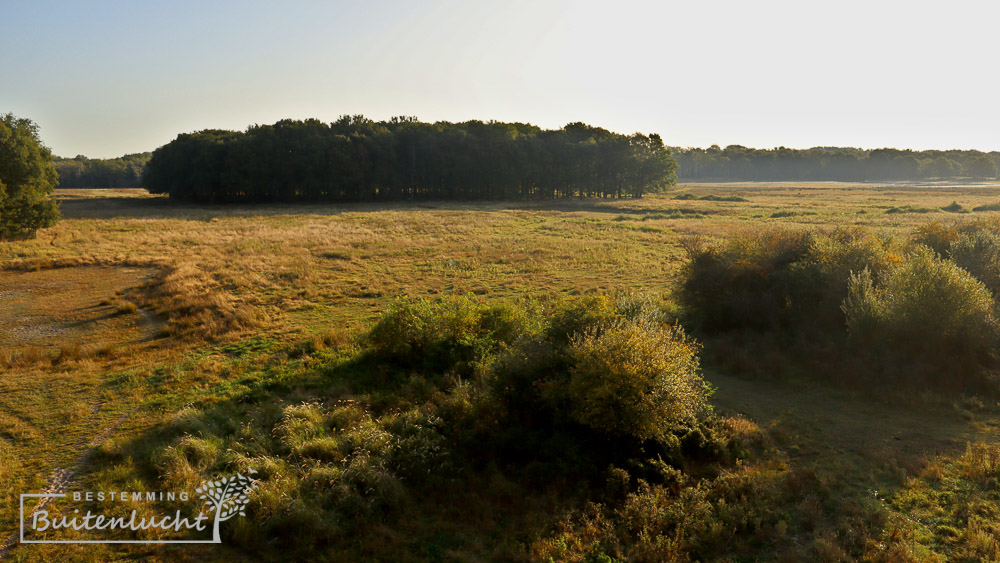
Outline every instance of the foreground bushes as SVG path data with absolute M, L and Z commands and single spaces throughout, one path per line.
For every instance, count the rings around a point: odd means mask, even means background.
M 523 559 L 527 554 L 521 512 L 531 512 L 532 527 L 555 517 L 552 502 L 573 506 L 585 500 L 626 499 L 641 479 L 669 493 L 686 480 L 683 471 L 703 471 L 705 463 L 722 463 L 761 447 L 762 432 L 747 422 L 728 426 L 709 414 L 707 385 L 699 374 L 697 347 L 649 295 L 595 296 L 548 306 L 527 302 L 484 305 L 466 297 L 433 304 L 422 300 L 400 300 L 356 344 L 340 351 L 318 347 L 266 362 L 247 356 L 250 374 L 242 375 L 237 364 L 227 368 L 228 389 L 259 389 L 258 376 L 286 382 L 221 401 L 215 397 L 203 411 L 189 405 L 172 417 L 159 432 L 130 446 L 110 445 L 99 452 L 100 479 L 114 480 L 133 459 L 146 460 L 146 469 L 164 487 L 188 489 L 212 475 L 254 468 L 263 481 L 247 508 L 247 516 L 224 528 L 228 544 L 269 557 L 311 559 L 331 551 L 353 559 L 434 559 L 441 530 L 466 530 L 448 542 L 469 541 L 458 550 L 474 559 Z M 513 522 L 495 538 L 493 524 L 461 522 L 478 514 Z
M 366 338 L 372 359 L 379 362 L 431 374 L 451 374 L 474 379 L 483 392 L 481 407 L 511 424 L 537 425 L 541 420 L 566 430 L 574 426 L 594 431 L 610 438 L 640 441 L 659 438 L 679 428 L 692 426 L 707 408 L 706 384 L 699 375 L 698 348 L 679 327 L 670 325 L 664 312 L 646 295 L 622 294 L 614 297 L 598 296 L 558 307 L 550 316 L 543 316 L 540 307 L 533 303 L 490 305 L 477 305 L 468 298 L 432 305 L 424 301 L 400 300 L 377 323 Z
M 692 246 L 690 261 L 683 272 L 679 295 L 690 319 L 708 335 L 731 339 L 733 334 L 771 335 L 768 339 L 748 340 L 765 343 L 770 350 L 759 350 L 760 356 L 775 352 L 797 366 L 812 363 L 807 372 L 828 379 L 850 378 L 863 385 L 893 382 L 979 392 L 996 388 L 990 381 L 1000 346 L 995 300 L 990 292 L 1000 288 L 1000 235 L 995 223 L 976 223 L 947 227 L 933 222 L 915 231 L 911 245 L 879 237 L 861 229 L 840 229 L 829 234 L 771 230 L 747 232 L 710 247 Z

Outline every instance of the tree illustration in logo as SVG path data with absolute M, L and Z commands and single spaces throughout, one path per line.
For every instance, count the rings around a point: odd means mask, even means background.
M 199 498 L 206 500 L 205 505 L 215 510 L 215 516 L 213 532 L 213 543 L 221 543 L 220 530 L 220 522 L 225 521 L 237 515 L 245 516 L 245 508 L 249 500 L 248 493 L 259 486 L 259 482 L 251 476 L 258 472 L 252 469 L 248 469 L 250 476 L 245 476 L 239 473 L 233 477 L 224 477 L 220 480 L 206 481 L 194 491 L 199 494 Z

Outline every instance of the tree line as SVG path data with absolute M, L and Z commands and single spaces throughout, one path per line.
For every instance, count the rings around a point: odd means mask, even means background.
M 126 155 L 118 158 L 108 159 L 91 159 L 81 155 L 71 158 L 54 157 L 54 165 L 59 179 L 58 188 L 136 188 L 141 187 L 141 178 L 146 165 L 152 153 L 146 152 Z
M 182 135 L 153 152 L 141 181 L 151 193 L 166 193 L 179 200 L 205 202 L 385 201 L 423 199 L 546 199 L 573 196 L 598 197 L 641 197 L 644 193 L 666 189 L 675 183 L 677 165 L 658 135 L 623 135 L 581 123 L 572 123 L 558 130 L 544 130 L 531 124 L 474 121 L 425 123 L 411 117 L 398 117 L 388 121 L 374 121 L 361 116 L 344 116 L 334 122 L 283 120 L 271 125 L 254 125 L 243 131 L 208 130 Z
M 672 153 L 679 165 L 678 174 L 683 179 L 761 180 L 827 180 L 860 181 L 940 179 L 970 178 L 975 179 L 992 179 L 997 177 L 1000 163 L 1000 152 L 983 152 L 972 150 L 937 150 L 917 151 L 886 148 L 872 150 L 838 147 L 817 147 L 803 150 L 780 147 L 772 149 L 756 149 L 732 144 L 723 149 L 716 145 L 706 148 L 671 148 Z

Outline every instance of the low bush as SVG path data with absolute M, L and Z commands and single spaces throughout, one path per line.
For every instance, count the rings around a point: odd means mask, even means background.
M 854 344 L 878 356 L 889 357 L 898 378 L 911 378 L 913 374 L 903 366 L 921 363 L 937 368 L 932 375 L 936 383 L 955 387 L 982 386 L 983 368 L 993 363 L 994 352 L 999 340 L 993 299 L 985 286 L 969 273 L 952 262 L 936 257 L 930 249 L 922 248 L 914 252 L 904 264 L 890 273 L 882 283 L 875 284 L 866 270 L 854 275 L 851 280 L 850 293 L 844 304 L 848 327 Z
M 689 261 L 682 271 L 679 298 L 693 324 L 706 331 L 733 330 L 775 330 L 801 332 L 808 329 L 835 330 L 844 324 L 840 304 L 846 294 L 851 272 L 867 268 L 876 278 L 902 260 L 892 249 L 891 242 L 862 229 L 842 228 L 830 233 L 814 233 L 781 229 L 761 229 L 740 233 L 714 246 L 696 245 L 689 248 Z
M 813 269 L 806 267 L 806 259 L 811 253 L 814 243 L 814 236 L 808 232 L 774 229 L 747 231 L 729 238 L 719 245 L 705 247 L 699 245 L 689 249 L 690 260 L 683 271 L 680 298 L 688 314 L 698 326 L 707 330 L 722 330 L 738 328 L 766 329 L 787 326 L 807 312 L 814 300 L 811 289 L 816 283 L 808 280 L 817 276 Z
M 569 376 L 564 391 L 556 394 L 565 397 L 570 409 L 569 415 L 578 423 L 613 437 L 622 437 L 640 440 L 655 439 L 679 427 L 692 426 L 706 409 L 706 385 L 698 373 L 697 346 L 687 338 L 679 328 L 668 328 L 648 322 L 626 320 L 604 326 L 594 327 L 575 337 L 566 351 L 570 365 Z
M 651 296 L 624 293 L 612 296 L 597 296 L 554 308 L 541 335 L 511 347 L 482 373 L 483 393 L 477 401 L 479 419 L 495 421 L 470 438 L 472 450 L 499 452 L 502 458 L 534 464 L 534 473 L 539 480 L 584 472 L 591 478 L 600 478 L 585 468 L 605 467 L 610 463 L 622 463 L 641 452 L 659 455 L 673 463 L 685 464 L 682 439 L 705 421 L 710 409 L 707 401 L 710 391 L 699 372 L 698 345 L 670 320 L 670 316 Z M 691 453 L 690 458 L 715 456 L 721 449 L 713 447 Z
M 685 313 L 710 350 L 708 359 L 736 370 L 756 372 L 766 365 L 769 373 L 786 375 L 803 374 L 864 385 L 906 382 L 916 386 L 927 384 L 959 390 L 995 391 L 989 373 L 997 364 L 998 328 L 993 295 L 1000 289 L 1000 225 L 995 221 L 981 220 L 947 226 L 935 221 L 916 229 L 907 248 L 862 228 L 843 228 L 827 233 L 808 233 L 778 229 L 756 230 L 734 236 L 714 245 L 690 244 L 690 260 L 683 270 L 678 294 Z M 749 351 L 748 343 L 759 344 Z
M 995 295 L 1000 291 L 1000 231 L 986 228 L 980 228 L 961 233 L 950 247 L 950 253 L 951 259 L 978 279 Z
M 407 368 L 419 368 L 425 371 L 440 373 L 455 371 L 466 376 L 472 373 L 474 361 L 486 358 L 501 348 L 521 338 L 538 332 L 540 328 L 537 307 L 530 303 L 519 305 L 506 304 L 479 306 L 470 298 L 464 297 L 436 304 L 420 299 L 400 299 L 385 313 L 367 335 L 366 342 L 372 355 L 380 361 L 392 363 Z
M 946 226 L 939 221 L 932 221 L 916 228 L 911 238 L 914 243 L 926 246 L 932 249 L 940 256 L 946 258 L 950 256 L 951 244 L 958 238 L 958 230 L 953 226 Z

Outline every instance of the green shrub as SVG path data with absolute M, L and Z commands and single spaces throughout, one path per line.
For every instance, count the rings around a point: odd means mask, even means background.
M 977 230 L 961 233 L 952 244 L 950 250 L 951 259 L 978 279 L 995 295 L 1000 291 L 1000 232 L 990 229 L 975 229 Z
M 367 343 L 377 359 L 410 368 L 421 368 L 428 371 L 440 373 L 455 371 L 469 376 L 475 361 L 485 361 L 502 347 L 539 330 L 537 307 L 532 303 L 479 306 L 471 298 L 462 297 L 435 304 L 422 299 L 413 300 L 401 299 L 378 321 L 367 337 Z
M 641 321 L 657 324 L 669 322 L 669 315 L 652 296 L 646 293 L 619 292 L 614 294 L 602 294 L 560 304 L 547 320 L 547 326 L 544 332 L 549 342 L 558 347 L 565 346 L 574 336 L 586 332 L 592 328 L 620 320 Z
M 968 378 L 978 379 L 982 367 L 990 362 L 998 339 L 994 303 L 987 288 L 966 271 L 949 261 L 937 258 L 930 249 L 920 248 L 900 267 L 889 273 L 882 283 L 875 284 L 867 272 L 856 274 L 851 281 L 849 297 L 845 300 L 844 307 L 851 336 L 857 344 L 883 357 L 891 357 L 894 363 L 911 364 L 916 361 L 937 367 L 937 382 L 963 386 L 974 381 L 963 381 Z M 899 377 L 911 377 L 907 370 L 895 369 Z M 951 381 L 945 381 L 945 374 L 950 374 Z
M 689 261 L 682 271 L 679 298 L 687 314 L 700 327 L 706 330 L 726 330 L 741 329 L 790 331 L 800 333 L 806 328 L 836 331 L 844 324 L 840 303 L 846 295 L 850 273 L 866 268 L 878 277 L 902 259 L 889 250 L 890 243 L 863 229 L 841 228 L 829 234 L 777 229 L 758 229 L 735 235 L 714 246 L 696 246 L 689 249 Z
M 567 351 L 571 366 L 565 389 L 557 391 L 558 395 L 566 394 L 572 419 L 581 424 L 610 436 L 641 440 L 653 439 L 684 425 L 689 425 L 707 408 L 707 386 L 698 373 L 697 346 L 686 337 L 680 329 L 665 328 L 648 322 L 625 320 L 606 326 L 593 328 L 574 338 Z
M 891 240 L 876 235 L 869 230 L 859 227 L 840 227 L 827 236 L 817 237 L 810 260 L 816 263 L 823 276 L 829 292 L 828 301 L 838 306 L 846 295 L 851 274 L 867 269 L 874 279 L 879 279 L 903 260 L 902 256 L 893 251 Z
M 399 475 L 407 482 L 424 482 L 436 476 L 442 476 L 449 472 L 453 464 L 450 458 L 450 446 L 441 432 L 445 422 L 440 418 L 417 409 L 413 409 L 404 413 L 386 418 L 381 422 L 395 437 L 394 446 L 389 453 L 389 464 L 395 474 Z
M 695 250 L 683 272 L 680 297 L 688 312 L 706 329 L 761 328 L 776 328 L 787 323 L 809 299 L 803 295 L 804 286 L 800 280 L 810 274 L 800 268 L 813 247 L 814 237 L 808 232 L 772 229 L 750 231 L 726 239 L 721 245 Z
M 388 357 L 403 357 L 422 352 L 437 336 L 433 330 L 438 320 L 431 304 L 423 299 L 412 300 L 402 299 L 393 304 L 366 336 L 368 344 L 379 353 Z
M 548 320 L 548 327 L 538 338 L 527 340 L 506 351 L 485 375 L 486 393 L 478 410 L 490 413 L 505 430 L 483 439 L 493 440 L 512 455 L 535 456 L 559 450 L 562 460 L 576 454 L 558 448 L 574 449 L 574 444 L 590 443 L 589 452 L 576 452 L 590 457 L 616 456 L 651 439 L 663 445 L 662 454 L 679 443 L 673 433 L 683 433 L 708 411 L 706 382 L 699 376 L 698 346 L 679 329 L 668 324 L 669 314 L 649 295 L 624 293 L 598 296 L 558 306 Z
M 935 251 L 940 257 L 948 257 L 950 253 L 951 244 L 958 238 L 958 230 L 954 227 L 949 227 L 944 225 L 939 221 L 934 221 L 922 225 L 915 230 L 912 237 L 913 242 L 919 245 L 923 245 L 928 247 Z
M 548 340 L 556 346 L 565 346 L 575 335 L 586 331 L 591 327 L 608 321 L 614 318 L 616 313 L 614 303 L 609 295 L 597 295 L 567 302 L 560 304 L 550 317 L 545 332 Z

